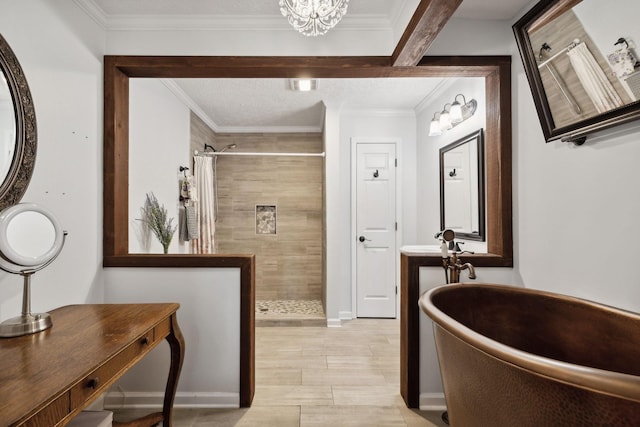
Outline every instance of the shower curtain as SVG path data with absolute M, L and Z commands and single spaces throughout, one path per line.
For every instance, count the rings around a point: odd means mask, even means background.
M 212 157 L 208 156 L 194 156 L 194 170 L 197 186 L 197 197 L 196 210 L 200 233 L 198 238 L 195 242 L 194 253 L 205 254 L 215 253 L 215 205 L 213 161 Z
M 594 104 L 598 112 L 601 113 L 622 106 L 623 102 L 615 90 L 602 69 L 589 50 L 583 41 L 567 52 L 569 57 L 571 64 L 587 94 Z

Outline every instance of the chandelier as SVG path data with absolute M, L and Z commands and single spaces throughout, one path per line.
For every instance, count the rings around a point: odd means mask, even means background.
M 336 25 L 346 13 L 349 0 L 279 0 L 280 10 L 283 15 L 296 30 L 307 36 L 316 36 L 325 34 L 330 29 Z

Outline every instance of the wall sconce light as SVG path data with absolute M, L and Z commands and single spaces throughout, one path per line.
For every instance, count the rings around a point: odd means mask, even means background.
M 430 123 L 429 136 L 437 136 L 442 134 L 442 132 L 439 121 L 439 118 L 435 118 L 439 113 L 436 112 L 431 122 Z
M 477 101 L 474 99 L 472 99 L 467 103 L 465 98 L 463 94 L 459 94 L 455 96 L 454 101 L 450 109 L 450 114 L 452 123 L 459 123 L 463 121 L 472 116 L 475 112 L 477 108 Z M 462 105 L 458 101 L 458 97 L 462 97 Z
M 447 103 L 440 114 L 439 122 L 441 130 L 443 131 L 450 130 L 452 127 L 452 123 L 449 112 L 446 107 L 452 105 Z
M 449 130 L 471 117 L 475 112 L 477 108 L 477 102 L 474 98 L 467 102 L 463 94 L 457 94 L 454 99 L 453 103 L 445 105 L 440 113 L 435 112 L 433 120 L 430 123 L 429 136 L 436 136 L 441 135 L 443 131 Z M 458 97 L 462 97 L 462 103 L 458 102 Z M 439 120 L 435 116 L 439 114 Z M 448 105 L 450 109 L 446 109 Z

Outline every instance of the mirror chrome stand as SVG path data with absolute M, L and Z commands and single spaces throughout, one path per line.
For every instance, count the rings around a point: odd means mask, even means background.
M 47 261 L 40 265 L 29 269 L 20 269 L 17 264 L 8 262 L 0 255 L 0 269 L 10 273 L 19 274 L 24 278 L 22 309 L 22 314 L 4 321 L 0 325 L 0 338 L 6 338 L 15 337 L 32 334 L 48 329 L 52 326 L 52 321 L 49 313 L 31 313 L 31 276 L 36 272 L 50 265 L 57 257 L 60 253 L 66 240 L 67 232 L 63 230 L 62 238 L 60 243 Z
M 31 300 L 30 293 L 31 277 L 37 270 L 25 270 L 20 272 L 24 279 L 23 297 L 22 306 L 22 315 L 12 318 L 0 323 L 0 337 L 13 337 L 31 334 L 42 331 L 51 327 L 52 323 L 49 313 L 31 313 Z

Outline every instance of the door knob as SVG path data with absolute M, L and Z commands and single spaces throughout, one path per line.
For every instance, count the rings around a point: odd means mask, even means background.
M 359 236 L 358 240 L 361 242 L 370 241 L 372 240 L 370 239 L 368 239 L 363 236 Z

